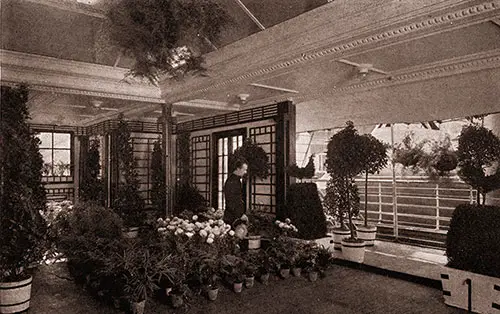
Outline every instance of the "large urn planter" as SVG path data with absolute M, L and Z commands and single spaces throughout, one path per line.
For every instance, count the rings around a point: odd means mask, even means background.
M 342 251 L 342 255 L 346 260 L 358 263 L 363 263 L 365 254 L 365 241 L 358 239 L 353 239 L 350 238 L 341 240 Z
M 122 234 L 123 238 L 127 238 L 131 239 L 133 238 L 137 238 L 139 231 L 139 227 L 128 227 L 130 228 L 125 228 L 122 230 Z
M 15 282 L 0 282 L 0 313 L 4 314 L 9 313 L 16 313 L 20 312 L 25 311 L 29 308 L 31 295 L 32 277 L 30 276 L 29 278 L 21 281 Z
M 443 267 L 441 278 L 443 293 L 445 304 L 477 313 L 486 314 L 500 313 L 500 278 L 486 276 L 470 272 L 447 267 Z
M 363 225 L 359 225 L 357 226 L 356 227 L 356 231 L 358 239 L 365 241 L 365 246 L 374 246 L 375 238 L 376 240 L 377 227 L 372 225 L 365 226 Z
M 260 249 L 261 247 L 261 236 L 259 235 L 254 235 L 252 236 L 248 236 L 248 248 L 249 250 L 253 250 Z
M 346 229 L 338 228 L 334 228 L 332 232 L 333 234 L 333 239 L 334 249 L 339 250 L 343 249 L 342 248 L 342 240 L 346 238 L 350 237 L 350 230 Z

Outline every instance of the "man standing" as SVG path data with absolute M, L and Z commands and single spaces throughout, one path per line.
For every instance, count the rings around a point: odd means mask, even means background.
M 234 169 L 227 179 L 224 186 L 225 205 L 225 210 L 223 218 L 224 222 L 232 226 L 237 219 L 241 219 L 245 221 L 249 221 L 245 213 L 245 207 L 243 198 L 242 183 L 241 178 L 247 173 L 248 165 L 246 161 L 241 159 L 236 159 L 233 165 L 233 169 Z

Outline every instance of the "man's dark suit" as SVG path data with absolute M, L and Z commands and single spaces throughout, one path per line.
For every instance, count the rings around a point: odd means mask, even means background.
M 245 204 L 244 206 L 241 178 L 233 173 L 231 173 L 227 179 L 224 186 L 224 194 L 226 203 L 224 215 L 223 219 L 225 223 L 232 225 L 234 221 L 242 216 L 245 212 Z

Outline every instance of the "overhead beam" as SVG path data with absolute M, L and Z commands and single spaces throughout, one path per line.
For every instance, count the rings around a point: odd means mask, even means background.
M 206 101 L 208 102 L 203 102 L 203 100 L 192 100 L 188 101 L 184 101 L 176 102 L 172 105 L 177 106 L 183 106 L 187 107 L 214 110 L 236 111 L 240 110 L 240 106 L 238 105 L 234 105 L 228 106 L 227 103 L 218 102 L 214 102 Z
M 252 83 L 248 85 L 250 85 L 256 87 L 257 87 L 274 90 L 291 93 L 295 93 L 298 94 L 299 92 L 300 91 L 285 88 L 273 86 L 256 83 Z
M 265 28 L 263 25 L 254 15 L 243 3 L 241 0 L 235 0 L 235 1 L 243 10 L 250 18 L 261 30 L 265 30 Z

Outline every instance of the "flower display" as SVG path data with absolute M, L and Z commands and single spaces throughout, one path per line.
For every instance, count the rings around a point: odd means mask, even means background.
M 43 217 L 46 222 L 47 226 L 51 226 L 54 222 L 57 216 L 62 212 L 70 210 L 73 208 L 73 203 L 69 200 L 65 200 L 61 201 L 51 201 L 47 202 L 46 210 L 42 211 L 40 211 L 41 216 Z
M 234 236 L 234 231 L 231 230 L 231 226 L 227 224 L 226 225 L 222 219 L 210 219 L 206 221 L 199 221 L 198 215 L 194 215 L 189 219 L 184 219 L 177 217 L 163 219 L 158 217 L 157 224 L 157 232 L 164 237 L 171 236 L 187 237 L 188 239 L 192 238 L 207 243 L 212 244 L 216 238 L 222 238 L 227 235 Z
M 294 233 L 298 232 L 298 229 L 292 224 L 290 219 L 288 218 L 286 218 L 284 222 L 277 220 L 275 221 L 275 225 L 284 233 Z

